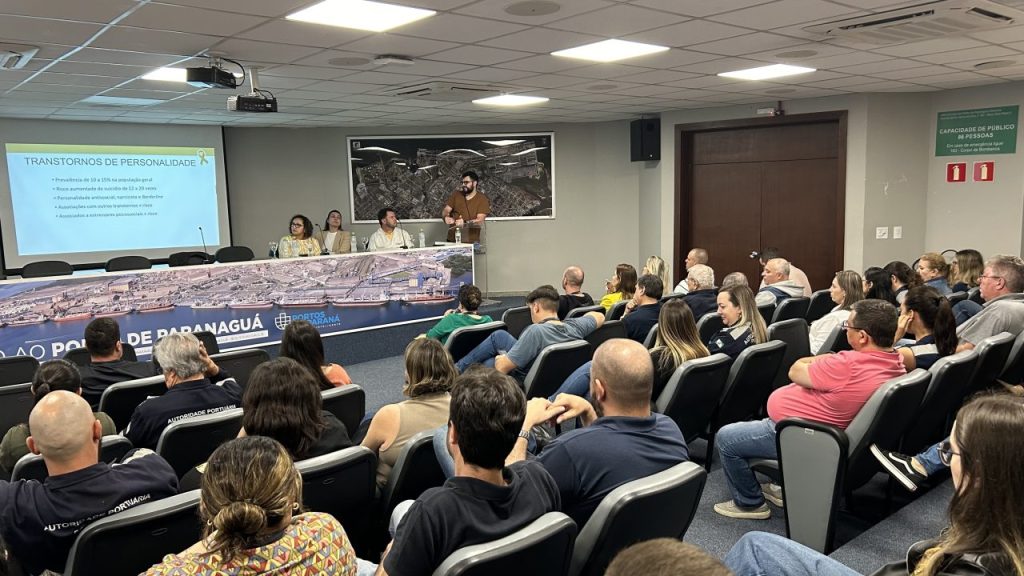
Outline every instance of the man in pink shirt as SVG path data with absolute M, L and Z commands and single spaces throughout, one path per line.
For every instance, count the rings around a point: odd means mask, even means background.
M 748 464 L 748 459 L 777 458 L 775 423 L 787 417 L 799 417 L 822 422 L 845 429 L 870 397 L 881 384 L 906 372 L 900 356 L 892 348 L 898 317 L 896 308 L 882 300 L 870 299 L 857 302 L 843 326 L 853 351 L 803 358 L 794 363 L 789 372 L 792 383 L 773 392 L 768 401 L 768 419 L 726 425 L 717 433 L 716 442 L 733 499 L 714 506 L 716 512 L 727 517 L 751 519 L 768 519 L 771 513 L 765 500 L 767 495 L 773 502 L 781 503 L 780 495 L 762 487 Z

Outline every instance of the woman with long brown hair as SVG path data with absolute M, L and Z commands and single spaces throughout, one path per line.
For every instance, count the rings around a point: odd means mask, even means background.
M 928 369 L 940 358 L 955 353 L 958 343 L 954 314 L 948 299 L 930 286 L 919 286 L 908 291 L 906 299 L 900 306 L 900 313 L 895 338 L 897 342 L 910 332 L 917 339 L 913 344 L 896 348 L 902 357 L 908 372 L 917 368 Z
M 707 344 L 710 354 L 724 353 L 735 359 L 747 346 L 768 342 L 767 329 L 763 318 L 758 310 L 753 293 L 748 286 L 737 285 L 721 289 L 717 297 L 718 313 L 722 319 L 724 327 L 712 336 Z
M 897 303 L 902 303 L 906 296 L 906 293 L 909 289 L 924 284 L 921 276 L 912 268 L 904 262 L 900 261 L 893 261 L 885 265 L 884 269 L 890 276 L 890 282 L 896 298 Z
M 655 377 L 652 392 L 652 401 L 656 400 L 676 369 L 686 361 L 709 356 L 708 347 L 701 341 L 692 312 L 688 304 L 682 299 L 673 299 L 663 305 L 659 314 L 655 344 L 650 353 L 655 370 Z
M 612 279 L 606 281 L 606 289 L 607 293 L 601 299 L 600 304 L 607 311 L 617 302 L 621 300 L 628 300 L 632 298 L 635 292 L 638 275 L 635 269 L 632 265 L 625 263 L 621 263 L 616 266 L 615 273 Z
M 829 290 L 832 301 L 836 304 L 835 308 L 823 317 L 811 323 L 809 330 L 809 349 L 812 354 L 817 354 L 825 351 L 820 350 L 834 328 L 838 327 L 849 318 L 851 309 L 854 303 L 864 299 L 863 288 L 863 282 L 860 275 L 854 270 L 845 270 L 836 273 Z

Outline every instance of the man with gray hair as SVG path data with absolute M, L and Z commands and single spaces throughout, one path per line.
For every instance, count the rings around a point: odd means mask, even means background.
M 688 253 L 684 261 L 684 268 L 688 271 L 694 266 L 700 264 L 707 265 L 709 256 L 706 249 L 700 248 L 693 248 Z M 685 294 L 690 290 L 687 283 L 687 276 L 677 284 L 673 292 Z
M 777 305 L 788 298 L 797 297 L 802 297 L 804 293 L 804 286 L 790 280 L 791 267 L 789 262 L 781 258 L 773 258 L 766 263 L 762 276 L 765 284 L 756 294 L 755 301 L 758 306 Z
M 164 395 L 150 398 L 138 405 L 124 434 L 136 447 L 155 448 L 162 432 L 170 424 L 178 420 L 210 414 L 238 407 L 241 401 L 242 388 L 225 370 L 221 370 L 208 355 L 199 340 L 190 333 L 170 333 L 158 341 L 154 348 L 154 357 L 162 368 L 168 390 Z
M 689 268 L 685 282 L 689 290 L 683 299 L 691 309 L 695 320 L 699 320 L 704 315 L 713 312 L 717 309 L 717 292 L 714 287 L 714 272 L 712 268 L 704 264 L 697 264 Z
M 43 457 L 49 476 L 44 483 L 26 479 L 13 482 L 0 481 L 0 533 L 11 554 L 17 558 L 26 573 L 37 574 L 47 571 L 63 572 L 69 551 L 83 527 L 100 518 L 148 502 L 172 496 L 178 492 L 178 479 L 172 468 L 164 459 L 148 450 L 138 450 L 122 464 L 109 464 L 98 461 L 102 428 L 87 401 L 77 394 L 67 391 L 55 391 L 48 394 L 35 405 L 29 417 L 31 435 L 27 442 L 30 451 Z

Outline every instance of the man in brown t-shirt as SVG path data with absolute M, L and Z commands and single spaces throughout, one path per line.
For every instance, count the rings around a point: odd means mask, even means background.
M 442 215 L 444 221 L 449 227 L 447 238 L 448 242 L 455 242 L 455 228 L 464 226 L 461 240 L 466 243 L 480 242 L 480 227 L 490 212 L 490 203 L 486 196 L 478 191 L 478 175 L 473 171 L 467 171 L 462 174 L 462 184 L 460 188 L 453 192 L 447 200 Z

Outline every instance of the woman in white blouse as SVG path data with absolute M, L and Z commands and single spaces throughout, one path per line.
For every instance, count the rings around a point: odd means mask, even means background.
M 325 247 L 331 254 L 349 253 L 351 250 L 351 232 L 342 230 L 342 216 L 339 210 L 331 210 L 327 216 L 323 228 L 315 235 L 321 247 Z
M 848 319 L 852 305 L 856 302 L 864 299 L 862 280 L 860 274 L 852 270 L 844 270 L 836 273 L 829 290 L 832 301 L 837 305 L 833 310 L 818 320 L 812 323 L 809 329 L 809 340 L 810 350 L 813 355 L 829 351 L 820 349 L 827 339 L 833 329 Z

